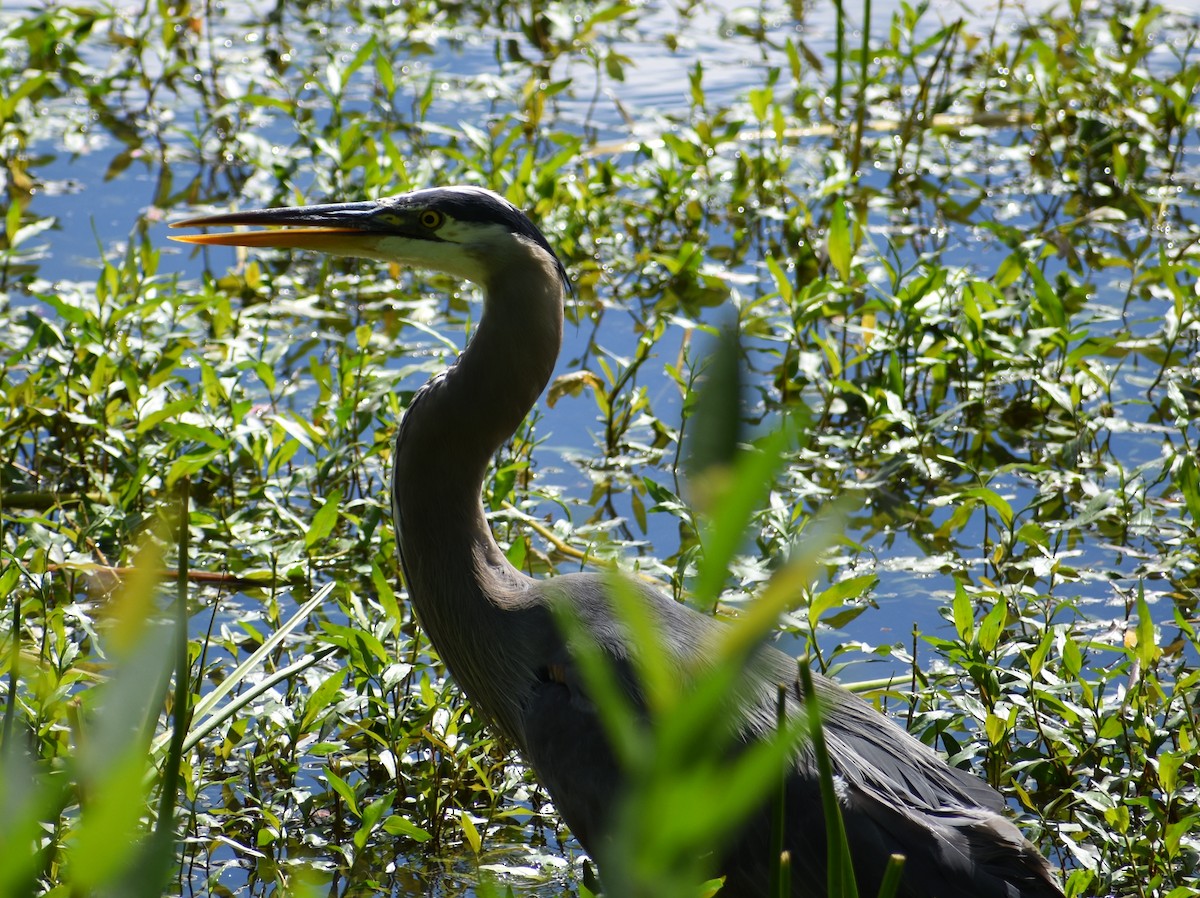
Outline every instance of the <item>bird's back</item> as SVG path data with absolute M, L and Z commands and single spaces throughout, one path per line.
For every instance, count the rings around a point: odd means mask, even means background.
M 833 764 L 835 783 L 861 894 L 876 895 L 889 856 L 899 853 L 906 857 L 901 895 L 911 898 L 1051 898 L 1062 895 L 1043 858 L 1004 815 L 1004 800 L 980 779 L 946 764 L 938 755 L 861 700 L 829 680 L 814 674 L 815 690 L 822 709 L 823 732 Z M 524 717 L 523 750 L 566 821 L 588 852 L 604 857 L 605 831 L 615 805 L 613 784 L 622 778 L 602 725 L 566 644 L 544 645 L 545 671 L 531 693 Z M 634 707 L 644 712 L 640 687 L 629 654 L 632 640 L 609 602 L 610 577 L 578 573 L 532 584 L 539 603 L 569 602 L 579 627 L 605 652 Z M 794 896 L 824 896 L 826 876 L 825 826 L 815 763 L 808 746 L 801 746 L 786 786 L 786 844 L 790 855 Z M 775 727 L 779 685 L 799 696 L 797 661 L 769 646 L 759 648 L 744 672 L 731 723 L 743 743 L 760 737 Z M 726 626 L 641 584 L 630 584 L 656 626 L 678 671 L 703 670 Z M 725 853 L 723 897 L 765 895 L 770 865 L 770 813 L 765 807 L 742 828 Z

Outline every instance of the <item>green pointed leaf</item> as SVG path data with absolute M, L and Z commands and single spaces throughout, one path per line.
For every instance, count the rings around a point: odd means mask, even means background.
M 331 533 L 337 521 L 342 497 L 341 489 L 336 489 L 326 496 L 324 504 L 316 512 L 305 535 L 305 549 L 310 549 L 323 540 Z
M 827 251 L 831 263 L 843 281 L 849 283 L 854 250 L 852 244 L 850 227 L 845 201 L 838 199 L 833 202 L 832 213 L 828 232 Z

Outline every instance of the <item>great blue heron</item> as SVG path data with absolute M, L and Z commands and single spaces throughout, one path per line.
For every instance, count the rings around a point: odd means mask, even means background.
M 585 849 L 601 857 L 621 774 L 550 606 L 565 600 L 614 664 L 628 670 L 631 645 L 610 604 L 605 575 L 579 573 L 537 580 L 510 565 L 490 532 L 481 502 L 481 486 L 492 455 L 514 433 L 547 384 L 560 349 L 567 273 L 544 236 L 519 209 L 492 192 L 472 187 L 429 188 L 378 201 L 239 212 L 190 219 L 177 226 L 265 226 L 285 229 L 185 236 L 178 239 L 197 244 L 295 248 L 418 266 L 472 280 L 484 290 L 484 313 L 469 343 L 454 363 L 418 391 L 403 417 L 395 447 L 392 502 L 404 578 L 419 620 L 453 676 L 479 710 L 518 748 Z M 1002 798 L 981 780 L 946 764 L 930 749 L 832 681 L 813 675 L 858 882 L 863 895 L 875 895 L 890 854 L 905 856 L 902 896 L 948 897 L 1049 898 L 1062 895 L 1045 860 L 1006 817 Z M 795 895 L 824 896 L 826 847 L 816 772 L 807 753 L 799 752 L 786 786 L 786 836 Z M 746 671 L 738 725 L 741 739 L 754 741 L 776 725 L 777 685 L 796 681 L 795 660 L 765 646 Z M 644 585 L 636 589 L 681 671 L 690 667 L 723 624 Z M 725 896 L 756 896 L 767 892 L 766 814 L 742 830 L 724 857 Z M 636 693 L 636 677 L 621 678 Z

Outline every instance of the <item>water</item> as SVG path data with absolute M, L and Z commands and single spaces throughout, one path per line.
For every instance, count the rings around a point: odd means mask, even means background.
M 131 164 L 118 170 L 112 164 L 127 147 L 74 98 L 46 103 L 47 118 L 84 128 L 68 140 L 44 125 L 30 145 L 41 186 L 31 197 L 28 214 L 55 218 L 55 228 L 40 239 L 39 276 L 53 283 L 92 281 L 100 254 L 117 255 L 140 227 L 150 227 L 165 256 L 159 271 L 175 273 L 185 284 L 232 265 L 232 255 L 196 255 L 167 243 L 164 222 L 190 213 L 189 202 L 227 206 L 240 191 L 252 205 L 273 195 L 277 172 L 264 170 L 235 174 L 196 156 L 187 139 L 188 123 L 200 111 L 185 105 L 169 110 L 161 153 L 147 140 Z M 748 92 L 765 84 L 772 68 L 787 68 L 784 40 L 803 40 L 819 57 L 833 48 L 833 5 L 815 3 L 798 19 L 787 5 L 699 4 L 687 19 L 667 4 L 646 9 L 625 33 L 602 32 L 594 50 L 624 57 L 625 80 L 598 79 L 578 56 L 563 56 L 551 66 L 546 81 L 573 78 L 573 90 L 554 99 L 556 120 L 611 145 L 659 139 L 689 113 L 689 75 L 701 64 L 708 107 L 732 105 L 745 113 Z M 953 550 L 937 551 L 907 528 L 876 530 L 868 524 L 852 535 L 863 544 L 847 554 L 844 575 L 872 569 L 880 579 L 870 598 L 878 604 L 841 628 L 819 636 L 827 656 L 838 643 L 864 643 L 866 650 L 837 657 L 844 681 L 908 674 L 902 660 L 870 651 L 876 644 L 910 645 L 912 628 L 945 636 L 951 631 L 939 611 L 950 602 L 957 572 L 986 573 L 987 561 L 968 549 L 984 544 L 984 518 L 979 514 L 955 537 Z M 425 121 L 434 128 L 476 127 L 511 107 L 511 93 L 525 73 L 518 63 L 497 64 L 511 38 L 530 56 L 525 39 L 486 27 L 459 27 L 446 34 L 434 26 L 412 38 L 428 40 L 428 48 L 414 49 L 406 75 L 413 100 L 434 75 L 436 98 Z M 593 514 L 591 477 L 573 458 L 593 459 L 598 428 L 593 405 L 587 397 L 539 406 L 537 484 L 562 497 L 565 509 L 548 500 L 535 510 L 540 516 L 569 514 L 579 527 Z M 911 232 L 912 242 L 897 241 L 912 262 L 924 239 L 951 243 L 945 260 L 991 272 L 1009 248 L 991 232 L 943 221 L 918 196 L 911 207 L 891 208 L 872 221 L 881 240 Z M 1059 553 L 1076 568 L 1107 573 L 1068 584 L 1100 628 L 1126 616 L 1129 592 L 1140 577 L 1136 552 L 1097 538 Z M 972 176 L 995 191 L 987 203 L 997 221 L 1031 231 L 1038 227 L 1038 203 L 1052 198 L 1024 196 L 1025 183 L 1012 184 L 1017 164 L 1004 157 L 1014 133 L 995 133 L 996 159 L 937 159 L 956 188 Z M 252 89 L 274 36 L 268 28 L 245 30 L 239 25 L 271 11 L 266 5 L 206 21 L 204 52 L 244 54 L 247 81 L 229 93 Z M 622 314 L 604 314 L 597 325 L 570 326 L 555 376 L 569 373 L 599 345 L 625 357 L 634 351 L 630 319 Z M 290 49 L 297 61 L 325 55 L 344 64 L 371 36 L 374 23 L 358 24 L 335 8 L 317 17 L 326 23 Z M 657 418 L 676 427 L 682 414 L 679 393 L 660 373 L 680 353 L 689 323 L 669 328 L 641 377 Z M 1161 457 L 1161 435 L 1137 420 L 1126 430 L 1116 423 L 1108 437 L 1110 450 L 1129 469 Z M 680 543 L 675 519 L 651 513 L 645 535 L 630 525 L 628 536 L 643 541 L 646 561 L 673 555 Z M 284 159 L 297 139 L 299 125 L 273 114 L 269 105 L 260 109 L 252 137 L 279 147 Z M 424 887 L 437 894 L 456 894 L 475 874 L 465 851 Z M 787 149 L 794 172 L 820 172 L 824 144 L 815 139 Z M 1089 302 L 1109 307 L 1114 325 L 1121 320 L 1124 286 L 1119 278 L 1099 285 Z M 299 159 L 292 181 L 324 189 L 330 158 Z M 971 21 L 979 31 L 1012 29 L 1017 14 L 1006 7 L 981 11 Z M 994 485 L 1017 508 L 1027 507 L 1032 486 L 1012 472 Z M 461 344 L 464 318 L 478 312 L 455 310 L 437 320 L 439 335 Z M 932 33 L 938 22 L 975 12 L 957 3 L 936 3 L 921 33 Z M 213 187 L 183 195 L 160 189 L 167 170 L 180 185 L 194 178 Z M 243 882 L 249 862 L 229 855 L 229 872 L 219 878 L 233 889 Z M 1117 404 L 1134 399 L 1146 384 L 1125 374 L 1117 384 Z M 1170 591 L 1149 590 L 1159 620 L 1171 620 Z M 874 35 L 878 38 L 899 4 L 876 3 Z M 633 474 L 647 473 L 674 490 L 669 469 L 636 462 Z M 241 597 L 223 611 L 223 623 L 250 612 L 257 602 Z M 634 517 L 628 491 L 617 491 L 611 511 L 629 521 Z M 754 297 L 764 273 L 749 267 L 744 273 L 744 298 Z M 866 181 L 886 196 L 891 184 L 888 171 L 868 172 Z M 307 101 L 316 126 L 329 120 L 318 91 Z M 356 80 L 350 109 L 371 104 L 370 92 Z M 903 501 L 922 502 L 923 487 L 905 479 Z M 610 309 L 627 300 L 609 283 L 600 284 Z M 289 397 L 297 411 L 309 406 L 316 388 Z M 705 325 L 718 321 L 723 311 L 706 308 L 694 317 Z M 427 357 L 436 340 L 406 334 Z M 422 369 L 408 375 L 402 386 L 413 389 L 428 373 Z M 319 80 L 325 68 L 319 58 L 302 70 Z M 714 245 L 733 245 L 731 232 L 710 233 Z M 413 882 L 397 872 L 393 889 L 399 895 Z M 310 761 L 301 782 L 312 785 L 315 767 Z M 944 520 L 949 509 L 929 509 L 934 520 Z M 17 290 L 10 299 L 17 304 L 32 301 Z M 798 651 L 802 643 L 794 638 L 783 645 Z M 761 27 L 764 41 L 748 34 Z M 1100 486 L 1120 486 L 1101 476 Z M 1195 146 L 1185 155 L 1195 164 Z M 21 13 L 10 7 L 0 17 Z
M 813 4 L 798 21 L 784 5 L 723 2 L 701 4 L 686 18 L 669 6 L 654 7 L 638 18 L 637 30 L 604 41 L 598 48 L 625 58 L 626 79 L 598 86 L 593 74 L 574 57 L 562 57 L 549 76 L 575 78 L 574 90 L 557 101 L 561 118 L 608 140 L 651 139 L 662 131 L 663 118 L 686 114 L 690 74 L 699 63 L 704 68 L 704 88 L 710 106 L 743 104 L 746 92 L 762 85 L 770 68 L 787 66 L 781 46 L 785 39 L 803 40 L 819 55 L 832 50 L 835 21 L 832 4 Z M 44 135 L 30 150 L 48 158 L 37 167 L 43 187 L 34 193 L 28 212 L 56 220 L 44 244 L 43 275 L 55 280 L 88 282 L 95 274 L 97 252 L 119 253 L 141 220 L 154 229 L 167 256 L 163 268 L 185 279 L 199 278 L 203 265 L 225 266 L 216 253 L 202 257 L 166 244 L 162 221 L 187 212 L 181 207 L 159 211 L 153 200 L 163 172 L 151 154 L 108 177 L 105 173 L 122 147 L 101 124 L 59 103 L 50 103 L 47 110 L 83 122 L 87 130 L 66 141 Z M 875 597 L 882 609 L 860 618 L 844 631 L 825 638 L 889 642 L 915 624 L 927 631 L 943 627 L 936 609 L 944 604 L 953 579 L 935 572 L 888 570 L 904 566 L 893 545 L 878 552 L 884 579 Z M 564 402 L 552 409 L 542 405 L 540 431 L 552 455 L 539 473 L 545 485 L 567 497 L 586 495 L 590 486 L 575 464 L 553 461 L 553 456 L 590 455 L 599 427 L 588 402 Z M 512 36 L 486 29 L 458 29 L 433 41 L 431 54 L 414 55 L 410 68 L 453 84 L 469 84 L 496 71 L 497 47 Z M 632 351 L 626 319 L 607 315 L 598 329 L 569 326 L 556 376 L 568 373 L 593 345 L 608 346 L 621 356 Z M 216 31 L 207 37 L 208 52 L 241 53 L 252 70 L 263 64 L 261 53 L 272 35 L 238 29 L 239 19 L 254 21 L 266 10 L 245 9 L 238 15 L 213 19 Z M 494 98 L 458 89 L 454 105 L 434 103 L 429 121 L 447 128 L 478 121 L 496 110 Z M 966 11 L 961 3 L 940 2 L 925 19 L 925 32 L 966 12 L 977 28 L 1012 29 L 1019 18 L 1011 6 Z M 372 29 L 331 12 L 326 17 L 330 42 L 345 60 L 369 38 Z M 1005 251 L 985 236 L 961 231 L 962 250 L 950 250 L 949 259 L 986 268 Z M 1112 435 L 1124 445 L 1116 452 L 1132 466 L 1160 455 L 1155 435 L 1140 430 Z M 644 544 L 652 556 L 667 557 L 679 546 L 674 520 L 651 514 Z M 664 382 L 655 383 L 648 377 L 655 412 L 663 421 L 678 422 L 679 393 Z M 291 122 L 270 116 L 254 137 L 285 146 L 293 139 Z M 174 109 L 174 129 L 167 132 L 168 157 L 184 149 L 184 123 L 194 111 Z M 676 357 L 684 331 L 673 331 L 656 348 L 657 363 Z M 874 31 L 880 34 L 899 4 L 875 3 Z M 1116 282 L 1094 300 L 1116 306 L 1122 299 Z M 1014 225 L 1033 223 L 1022 200 L 1016 197 Z M 1101 606 L 1112 600 L 1106 585 L 1086 600 Z M 299 60 L 318 50 L 298 44 L 292 51 Z M 452 323 L 448 336 L 461 343 L 461 326 Z M 520 70 L 511 64 L 502 67 L 501 79 Z M 721 316 L 716 309 L 701 318 L 710 324 Z M 759 41 L 746 33 L 760 29 L 768 39 Z M 629 517 L 627 501 L 619 498 L 619 512 Z M 426 376 L 418 371 L 410 380 L 413 387 Z M 576 509 L 581 518 L 591 511 L 586 504 Z M 859 40 L 857 32 L 847 35 L 851 47 Z M 293 400 L 299 407 L 307 397 L 302 393 Z M 888 189 L 880 172 L 878 187 Z

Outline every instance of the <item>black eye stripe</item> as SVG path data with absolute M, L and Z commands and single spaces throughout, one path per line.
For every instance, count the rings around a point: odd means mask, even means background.
M 397 196 L 379 202 L 385 208 L 377 214 L 385 229 L 392 226 L 411 239 L 443 240 L 434 233 L 450 219 L 459 225 L 482 224 L 499 225 L 513 234 L 533 241 L 557 262 L 558 272 L 566 290 L 571 289 L 567 273 L 542 232 L 515 206 L 492 192 L 473 187 L 453 187 L 449 188 L 428 188 Z M 404 216 L 408 214 L 406 228 Z

